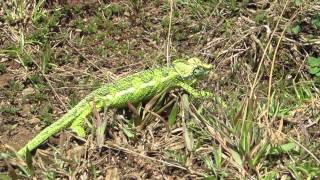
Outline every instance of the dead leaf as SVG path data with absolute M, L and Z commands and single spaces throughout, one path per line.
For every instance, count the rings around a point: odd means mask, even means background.
M 27 87 L 29 88 L 25 88 L 22 92 L 22 95 L 25 96 L 30 95 L 35 93 L 35 90 L 31 87 Z
M 105 130 L 107 123 L 107 121 L 105 117 L 101 121 L 101 118 L 97 109 L 96 110 L 96 106 L 95 99 L 93 99 L 93 110 L 92 110 L 95 117 L 94 124 L 96 131 L 96 139 L 99 149 L 101 149 L 103 145 L 105 138 Z M 106 111 L 107 109 L 105 107 L 104 112 L 104 116 L 107 116 L 106 115 Z
M 0 75 L 0 88 L 4 87 L 9 84 L 10 80 L 12 80 L 14 76 L 9 74 L 3 74 L 5 75 Z
M 31 114 L 31 105 L 29 104 L 24 104 L 21 111 L 19 113 L 22 117 L 26 117 Z
M 66 154 L 68 155 L 66 156 L 69 160 L 70 159 L 80 160 L 84 155 L 86 153 L 85 148 L 84 146 L 77 146 L 77 147 L 67 150 Z
M 105 180 L 119 180 L 120 178 L 118 171 L 118 169 L 114 167 L 112 168 L 107 169 L 106 176 L 105 175 Z
M 33 124 L 38 124 L 42 121 L 39 119 L 40 118 L 35 117 L 31 118 L 29 121 L 28 119 L 28 123 Z

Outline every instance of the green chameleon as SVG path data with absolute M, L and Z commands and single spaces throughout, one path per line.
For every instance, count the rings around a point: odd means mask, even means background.
M 203 62 L 197 58 L 191 58 L 187 60 L 175 60 L 170 67 L 166 67 L 156 68 L 139 72 L 102 86 L 88 95 L 58 120 L 43 130 L 30 141 L 22 148 L 18 151 L 18 155 L 25 157 L 27 149 L 31 151 L 38 147 L 42 143 L 65 128 L 70 127 L 78 136 L 83 137 L 85 136 L 85 131 L 82 127 L 86 117 L 92 112 L 93 105 L 95 105 L 98 111 L 105 107 L 106 108 L 118 108 L 125 107 L 128 102 L 135 103 L 145 100 L 169 88 L 180 87 L 190 94 L 195 97 L 212 97 L 212 94 L 208 92 L 195 90 L 190 85 L 194 84 L 197 80 L 204 78 L 212 68 L 212 66 Z

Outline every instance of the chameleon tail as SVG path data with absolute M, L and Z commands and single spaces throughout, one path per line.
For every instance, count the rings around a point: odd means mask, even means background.
M 91 111 L 91 104 L 88 98 L 86 98 L 81 101 L 73 108 L 64 115 L 58 120 L 50 125 L 44 129 L 38 134 L 22 148 L 18 151 L 18 155 L 22 156 L 20 157 L 25 157 L 25 156 L 27 149 L 30 151 L 34 150 L 36 148 L 50 137 L 56 134 L 62 130 L 63 129 L 69 127 L 73 122 L 77 122 L 72 126 L 77 128 L 73 129 L 73 131 L 77 133 L 80 137 L 81 135 L 85 135 L 84 131 L 82 127 L 82 132 L 79 127 L 80 123 L 83 123 L 84 119 Z
M 30 151 L 31 151 L 37 147 L 42 143 L 48 139 L 50 137 L 61 131 L 64 128 L 69 126 L 72 122 L 74 118 L 72 115 L 74 114 L 75 109 L 73 109 L 67 113 L 57 121 L 50 125 L 44 129 L 38 134 L 22 148 L 18 151 L 18 155 L 25 157 L 25 156 L 27 149 Z

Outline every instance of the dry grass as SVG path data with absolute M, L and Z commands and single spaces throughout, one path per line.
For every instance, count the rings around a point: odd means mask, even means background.
M 36 177 L 82 179 L 167 179 L 175 178 L 240 179 L 294 179 L 319 178 L 320 151 L 319 134 L 319 78 L 308 70 L 308 57 L 320 57 L 320 5 L 316 0 L 302 3 L 298 0 L 292 1 L 258 1 L 254 3 L 233 1 L 211 1 L 205 2 L 193 0 L 148 3 L 136 0 L 105 3 L 101 1 L 49 1 L 30 1 L 0 2 L 0 128 L 1 132 L 0 179 Z M 202 101 L 190 98 L 178 90 L 159 95 L 136 107 L 129 105 L 128 109 L 96 113 L 88 118 L 87 136 L 84 140 L 75 136 L 67 130 L 50 139 L 25 161 L 15 157 L 14 149 L 19 148 L 43 128 L 57 119 L 87 94 L 101 84 L 152 66 L 165 65 L 174 59 L 197 56 L 214 65 L 215 69 L 209 79 L 202 81 L 197 88 L 210 90 L 216 94 L 216 98 Z M 95 130 L 103 123 L 107 124 L 105 136 Z

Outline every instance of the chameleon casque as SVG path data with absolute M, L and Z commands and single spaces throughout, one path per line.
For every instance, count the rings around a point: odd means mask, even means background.
M 208 74 L 212 68 L 212 65 L 203 62 L 197 58 L 191 58 L 187 60 L 175 60 L 170 67 L 164 67 L 156 68 L 139 72 L 102 86 L 88 95 L 58 120 L 44 129 L 23 147 L 18 151 L 18 155 L 25 157 L 27 149 L 31 151 L 38 147 L 42 143 L 52 136 L 64 129 L 70 127 L 78 136 L 85 137 L 85 131 L 82 127 L 86 117 L 92 112 L 93 105 L 95 105 L 98 111 L 105 107 L 106 108 L 119 108 L 127 106 L 127 102 L 136 103 L 147 99 L 167 89 L 178 87 L 181 88 L 194 97 L 209 97 L 213 95 L 209 92 L 194 90 L 190 85 L 203 78 Z

